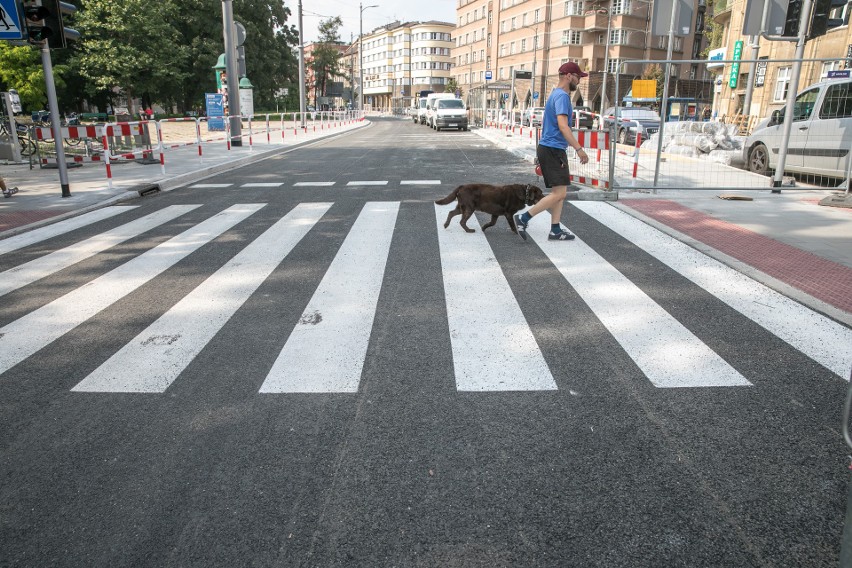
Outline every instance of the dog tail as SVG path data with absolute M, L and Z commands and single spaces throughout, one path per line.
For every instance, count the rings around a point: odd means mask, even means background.
M 446 197 L 435 201 L 435 203 L 440 205 L 444 205 L 448 204 L 457 199 L 459 189 L 458 187 L 454 190 Z

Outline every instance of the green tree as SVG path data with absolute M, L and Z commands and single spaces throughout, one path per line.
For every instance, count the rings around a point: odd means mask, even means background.
M 76 18 L 75 23 L 82 35 L 76 62 L 80 74 L 88 80 L 87 94 L 91 95 L 120 88 L 130 101 L 135 96 L 153 94 L 156 101 L 176 96 L 177 86 L 189 77 L 188 68 L 189 50 L 174 23 L 182 16 L 174 1 L 168 0 L 149 2 L 145 0 L 88 0 Z
M 341 17 L 337 16 L 320 22 L 318 27 L 319 39 L 314 47 L 310 64 L 314 79 L 314 85 L 311 86 L 314 92 L 314 104 L 318 107 L 318 97 L 327 96 L 330 83 L 335 79 L 343 77 L 340 66 L 340 51 L 338 47 L 342 45 L 339 34 L 339 29 L 342 25 Z
M 644 80 L 656 80 L 656 97 L 658 100 L 662 100 L 663 89 L 664 85 L 665 74 L 662 68 L 657 64 L 652 64 L 646 67 L 641 77 Z
M 25 111 L 41 110 L 47 108 L 47 96 L 42 63 L 39 49 L 31 46 L 13 46 L 5 42 L 0 42 L 0 90 L 6 90 L 13 89 L 17 90 Z M 57 92 L 64 92 L 66 83 L 63 77 L 70 74 L 69 66 L 62 64 L 55 64 L 53 68 Z
M 462 97 L 463 93 L 463 90 L 457 82 L 455 78 L 449 78 L 445 86 L 445 92 L 450 93 L 454 93 L 458 92 Z

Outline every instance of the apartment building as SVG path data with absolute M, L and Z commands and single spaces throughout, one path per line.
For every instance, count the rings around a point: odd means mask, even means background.
M 606 104 L 625 96 L 631 87 L 631 79 L 641 76 L 648 64 L 630 62 L 637 60 L 665 60 L 669 37 L 651 35 L 652 1 L 643 0 L 459 0 L 453 54 L 455 79 L 472 95 L 471 105 L 481 106 L 479 97 L 483 95 L 489 106 L 504 106 L 508 101 L 502 96 L 508 93 L 515 71 L 530 71 L 533 79 L 515 81 L 515 108 L 541 105 L 558 80 L 558 67 L 568 61 L 572 61 L 591 74 L 581 84 L 574 98 L 575 105 L 587 105 L 599 110 L 606 89 Z M 711 74 L 702 63 L 672 65 L 670 95 L 707 100 L 712 95 Z M 704 36 L 705 0 L 696 0 L 688 34 L 674 37 L 673 59 L 682 60 L 698 59 L 706 44 Z M 618 98 L 616 96 L 615 73 L 620 73 Z M 491 80 L 485 80 L 490 71 Z
M 423 89 L 442 93 L 452 75 L 452 56 L 454 23 L 430 21 L 426 22 L 396 22 L 377 28 L 363 36 L 364 98 L 365 108 L 384 111 L 401 110 L 411 106 L 411 98 Z M 356 40 L 348 52 L 342 54 L 352 68 L 352 80 L 356 85 L 354 91 L 358 92 L 357 84 L 360 78 L 358 50 L 359 44 Z
M 713 111 L 719 116 L 728 116 L 742 114 L 758 117 L 767 117 L 775 110 L 781 109 L 785 104 L 792 77 L 792 60 L 795 55 L 795 43 L 786 41 L 770 41 L 760 38 L 756 58 L 751 37 L 742 34 L 746 0 L 717 0 L 714 6 L 714 22 L 723 27 L 722 46 L 710 54 L 721 60 L 733 60 L 737 42 L 741 42 L 742 59 L 757 59 L 764 60 L 756 63 L 743 62 L 735 70 L 732 63 L 718 65 L 710 64 L 717 76 Z M 798 90 L 828 77 L 829 72 L 852 68 L 852 29 L 849 25 L 852 3 L 833 9 L 830 17 L 842 20 L 845 25 L 829 30 L 825 35 L 806 41 L 798 86 Z M 748 78 L 754 64 L 754 71 L 749 108 L 745 108 L 749 85 Z

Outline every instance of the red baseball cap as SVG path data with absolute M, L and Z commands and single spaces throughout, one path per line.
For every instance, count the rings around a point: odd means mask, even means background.
M 584 73 L 576 63 L 572 62 L 567 62 L 560 66 L 558 72 L 561 75 L 576 74 L 582 77 L 587 77 L 589 73 Z

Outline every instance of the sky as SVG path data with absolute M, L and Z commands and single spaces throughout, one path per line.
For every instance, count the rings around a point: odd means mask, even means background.
M 363 10 L 363 30 L 365 35 L 376 28 L 397 20 L 401 22 L 410 21 L 426 21 L 435 20 L 454 23 L 456 19 L 456 10 L 457 0 L 362 0 L 361 5 L 366 6 L 378 5 Z M 348 43 L 351 37 L 357 39 L 359 32 L 359 3 L 352 0 L 302 0 L 302 7 L 304 30 L 303 35 L 305 43 L 318 40 L 318 28 L 320 21 L 339 15 L 343 23 L 339 31 L 341 41 Z M 285 0 L 284 4 L 292 10 L 292 20 L 287 22 L 298 26 L 298 0 Z

